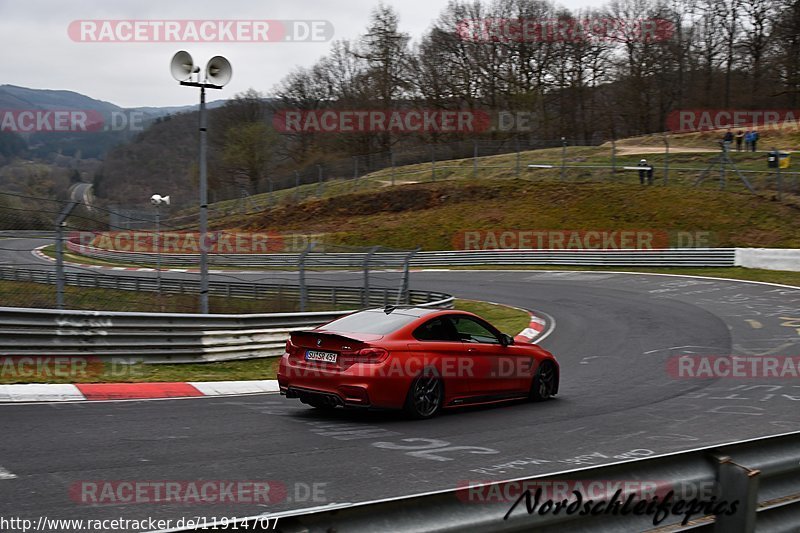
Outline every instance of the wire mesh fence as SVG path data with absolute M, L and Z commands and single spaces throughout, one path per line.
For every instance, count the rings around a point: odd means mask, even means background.
M 216 190 L 215 197 L 229 199 L 215 202 L 210 206 L 209 217 L 214 218 L 264 211 L 279 206 L 289 206 L 313 199 L 323 199 L 342 194 L 379 190 L 398 185 L 435 182 L 456 179 L 494 179 L 511 178 L 572 183 L 606 183 L 715 188 L 776 194 L 781 200 L 800 195 L 799 173 L 788 166 L 772 167 L 772 151 L 784 152 L 784 147 L 778 146 L 755 152 L 728 148 L 712 135 L 691 141 L 676 141 L 666 135 L 655 135 L 634 141 L 612 141 L 591 145 L 578 140 L 514 138 L 502 140 L 470 140 L 441 144 L 402 147 L 392 151 L 366 154 L 307 166 L 288 174 L 271 176 L 267 180 L 266 192 L 250 195 L 240 188 Z M 196 223 L 197 214 L 189 210 L 175 216 L 170 220 L 175 226 Z

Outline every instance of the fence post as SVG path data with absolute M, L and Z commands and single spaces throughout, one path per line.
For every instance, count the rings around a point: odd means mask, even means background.
M 478 144 L 477 140 L 473 140 L 473 178 L 477 178 L 478 174 Z
M 781 160 L 780 153 L 777 148 L 773 146 L 772 150 L 775 155 L 777 166 L 776 170 L 777 174 L 777 180 L 778 196 L 777 194 L 778 201 L 782 201 L 783 183 L 783 179 L 781 169 Z
M 370 305 L 370 291 L 369 268 L 369 264 L 372 257 L 380 248 L 380 246 L 377 246 L 370 248 L 366 255 L 363 265 L 364 269 L 362 305 L 366 307 Z
M 419 246 L 404 257 L 403 276 L 400 289 L 399 288 L 396 304 L 409 304 L 410 268 L 410 263 L 414 255 L 420 251 Z
M 308 254 L 312 251 L 316 244 L 315 242 L 310 242 L 300 255 L 298 259 L 299 284 L 300 302 L 300 312 L 305 312 L 308 294 L 307 290 L 305 272 L 305 265 Z
M 391 185 L 394 186 L 395 184 L 395 156 L 393 151 L 390 151 L 390 156 L 391 178 Z
M 64 309 L 64 294 L 65 286 L 63 256 L 64 239 L 63 230 L 65 222 L 60 222 L 57 226 L 56 253 L 57 257 L 56 260 L 56 294 L 57 300 L 56 305 L 57 309 Z
M 515 140 L 516 158 L 516 162 L 515 175 L 518 176 L 520 175 L 521 165 L 521 155 L 519 137 L 516 137 Z
M 269 199 L 268 201 L 269 207 L 273 207 L 275 202 L 274 195 L 274 183 L 272 177 L 268 178 L 268 186 Z
M 295 170 L 295 184 L 294 199 L 295 203 L 299 203 L 299 189 L 300 181 L 299 172 Z
M 355 190 L 358 186 L 359 173 L 358 170 L 358 158 L 357 156 L 353 156 L 354 168 L 354 175 L 353 190 Z
M 565 137 L 561 137 L 562 145 L 562 152 L 561 165 L 560 180 L 564 182 L 565 176 L 566 154 L 567 143 L 566 142 Z
M 611 149 L 611 174 L 612 182 L 616 174 L 616 152 L 617 154 L 616 145 L 616 140 L 612 137 L 611 144 L 612 148 Z
M 437 181 L 436 180 L 435 171 L 436 173 L 436 168 L 435 149 L 433 145 L 430 146 L 431 154 L 431 177 L 433 182 Z
M 665 145 L 664 166 L 664 186 L 667 186 L 668 182 L 669 170 L 669 150 L 670 148 L 668 135 L 665 132 L 663 139 Z
M 323 181 L 323 170 L 322 165 L 319 164 L 317 165 L 318 169 L 318 180 L 317 193 L 317 197 L 321 197 L 324 188 Z
M 56 295 L 57 299 L 56 306 L 59 310 L 64 308 L 64 286 L 66 282 L 63 260 L 64 250 L 64 228 L 68 217 L 78 202 L 73 200 L 69 202 L 59 214 L 56 223 L 56 230 L 57 234 L 56 243 Z

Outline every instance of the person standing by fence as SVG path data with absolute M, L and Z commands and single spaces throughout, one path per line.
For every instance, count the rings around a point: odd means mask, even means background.
M 733 132 L 729 129 L 728 129 L 723 138 L 723 141 L 725 145 L 725 151 L 729 151 L 730 147 L 733 142 L 734 138 L 734 136 Z
M 738 130 L 735 136 L 736 146 L 737 153 L 742 151 L 742 145 L 745 135 L 745 134 L 742 130 Z

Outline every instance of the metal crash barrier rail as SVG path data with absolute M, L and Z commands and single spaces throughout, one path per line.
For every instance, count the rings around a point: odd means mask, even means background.
M 0 307 L 0 354 L 12 356 L 37 355 L 90 355 L 132 362 L 165 363 L 232 360 L 282 355 L 286 339 L 291 331 L 317 326 L 361 307 L 363 292 L 362 287 L 308 287 L 310 301 L 324 301 L 344 305 L 353 305 L 353 309 L 316 312 L 225 315 L 58 310 Z M 151 278 L 68 273 L 67 283 L 73 285 L 133 290 L 155 290 L 156 279 Z M 283 285 L 277 286 L 241 283 L 212 284 L 212 293 L 259 298 L 276 291 L 297 295 L 298 287 Z M 426 291 L 408 290 L 408 302 L 412 305 L 451 308 L 454 298 L 448 294 Z M 55 273 L 0 267 L 0 279 L 55 283 Z M 394 303 L 398 290 L 373 288 L 369 290 L 368 306 L 381 306 Z M 163 280 L 162 291 L 197 293 L 197 280 Z
M 345 504 L 245 518 L 227 526 L 250 530 L 273 530 L 287 533 L 340 532 L 355 533 L 380 531 L 453 533 L 462 531 L 491 532 L 575 532 L 684 531 L 721 533 L 770 532 L 797 532 L 800 521 L 800 432 L 695 449 L 656 457 L 490 484 L 464 482 L 456 489 L 358 504 Z M 580 513 L 582 505 L 571 510 L 564 505 L 557 514 L 547 500 L 567 493 L 574 502 L 577 498 L 573 492 L 583 491 L 583 504 L 591 497 L 593 506 L 605 502 L 605 506 L 597 512 Z M 614 501 L 624 502 L 633 494 L 632 502 L 666 501 L 663 512 L 647 512 L 646 507 L 614 505 Z M 530 508 L 525 498 L 525 489 L 531 490 Z M 535 497 L 537 488 L 542 490 L 538 501 Z M 171 531 L 191 531 L 185 528 Z
M 659 249 L 579 250 L 551 250 L 545 249 L 424 251 L 418 252 L 409 260 L 412 267 L 433 266 L 522 265 L 575 265 L 598 266 L 711 266 L 722 267 L 735 266 L 736 248 L 665 248 Z M 224 266 L 297 268 L 302 254 L 286 253 L 264 254 L 209 254 L 209 264 Z M 75 242 L 68 242 L 67 246 L 70 251 L 89 257 L 117 262 L 152 265 L 156 263 L 158 254 L 150 252 L 134 252 L 106 250 Z M 305 267 L 340 268 L 358 268 L 363 266 L 367 253 L 309 253 L 304 257 Z M 401 267 L 408 253 L 380 253 L 371 256 L 373 266 Z M 163 265 L 197 265 L 199 260 L 199 254 L 160 254 Z

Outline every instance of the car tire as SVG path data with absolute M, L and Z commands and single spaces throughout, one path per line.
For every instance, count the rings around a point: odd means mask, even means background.
M 409 389 L 404 408 L 405 413 L 410 417 L 416 419 L 427 419 L 436 416 L 441 409 L 444 401 L 444 389 L 442 381 L 435 369 L 426 369 L 413 381 Z
M 556 367 L 552 362 L 545 360 L 539 366 L 533 378 L 529 395 L 529 399 L 533 401 L 545 401 L 553 397 L 557 388 L 558 373 Z

